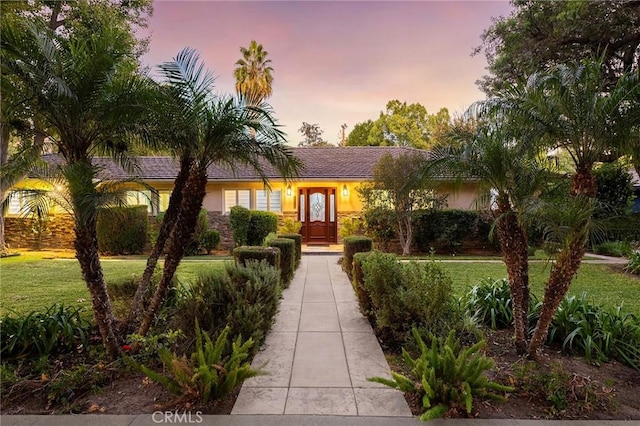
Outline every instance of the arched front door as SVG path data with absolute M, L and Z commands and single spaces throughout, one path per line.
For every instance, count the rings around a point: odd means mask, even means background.
M 301 233 L 306 244 L 328 244 L 337 242 L 336 199 L 336 188 L 299 188 L 299 206 L 298 217 L 302 224 Z

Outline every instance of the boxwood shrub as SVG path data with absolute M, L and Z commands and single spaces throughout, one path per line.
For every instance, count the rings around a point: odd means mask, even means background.
M 279 269 L 280 267 L 280 250 L 274 247 L 254 246 L 242 246 L 233 250 L 233 255 L 237 264 L 242 265 L 246 265 L 248 260 L 258 260 L 256 261 L 266 260 L 271 265 Z
M 286 289 L 291 281 L 295 270 L 295 257 L 296 249 L 294 240 L 286 238 L 275 238 L 270 240 L 269 245 L 280 250 L 280 268 L 283 285 Z
M 372 250 L 373 242 L 371 238 L 359 236 L 354 236 L 352 237 L 348 237 L 344 239 L 343 248 L 343 257 L 342 266 L 344 271 L 346 272 L 350 279 L 352 279 L 353 254 L 360 252 L 367 252 Z
M 139 206 L 119 207 L 104 208 L 99 210 L 97 224 L 98 248 L 101 253 L 110 254 L 137 254 L 142 253 L 146 245 L 149 225 L 147 207 L 143 205 Z
M 285 238 L 294 240 L 295 244 L 296 251 L 295 256 L 296 266 L 300 263 L 301 259 L 302 234 L 293 234 L 287 233 L 289 234 L 280 234 L 276 236 L 279 238 Z
M 269 233 L 276 233 L 278 226 L 278 217 L 275 213 L 262 211 L 257 211 L 255 210 L 250 212 L 250 218 L 249 227 L 247 235 L 247 244 L 251 246 L 256 246 L 261 245 Z
M 251 211 L 241 206 L 233 206 L 230 210 L 230 223 L 233 235 L 235 247 L 247 245 L 247 240 L 251 217 Z
M 361 310 L 364 315 L 369 316 L 371 315 L 372 306 L 370 298 L 364 287 L 364 278 L 362 266 L 363 261 L 373 252 L 358 252 L 353 255 L 353 267 L 352 271 L 353 277 L 352 283 L 355 292 L 358 298 Z

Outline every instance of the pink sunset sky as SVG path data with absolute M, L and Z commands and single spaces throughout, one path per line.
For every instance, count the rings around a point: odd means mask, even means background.
M 222 94 L 234 93 L 233 65 L 240 57 L 239 46 L 248 46 L 252 38 L 261 43 L 268 52 L 274 69 L 273 95 L 269 101 L 292 146 L 303 140 L 298 130 L 302 122 L 317 123 L 324 132 L 323 138 L 334 145 L 339 141 L 340 124 L 347 123 L 347 135 L 356 123 L 377 118 L 390 99 L 423 104 L 430 114 L 446 106 L 452 115 L 463 112 L 471 103 L 485 97 L 474 83 L 485 73 L 486 62 L 483 55 L 471 56 L 472 49 L 480 44 L 480 35 L 491 23 L 491 18 L 508 15 L 512 7 L 505 1 L 459 1 L 381 2 L 359 1 L 342 2 L 274 1 L 249 2 L 201 1 L 156 1 L 154 15 L 150 21 L 151 40 L 148 53 L 142 58 L 143 63 L 151 68 L 174 57 L 183 47 L 192 47 L 199 51 L 207 66 L 217 76 L 216 91 Z

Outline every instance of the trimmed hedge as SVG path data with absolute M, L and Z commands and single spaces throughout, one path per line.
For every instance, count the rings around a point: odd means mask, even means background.
M 349 278 L 352 279 L 353 255 L 359 252 L 367 252 L 372 250 L 373 242 L 372 238 L 357 236 L 349 237 L 344 239 L 343 253 L 344 253 L 342 265 Z
M 281 238 L 291 239 L 295 241 L 295 245 L 296 251 L 295 256 L 296 262 L 296 266 L 300 263 L 301 259 L 302 234 L 280 234 L 276 237 Z
M 374 321 L 382 341 L 391 348 L 398 348 L 411 344 L 411 329 L 415 327 L 421 336 L 427 337 L 431 334 L 444 337 L 451 330 L 462 331 L 463 311 L 457 308 L 457 303 L 453 293 L 453 280 L 441 265 L 435 262 L 415 262 L 401 263 L 396 255 L 373 251 L 362 260 L 363 291 L 367 296 L 371 306 L 368 316 Z
M 230 210 L 230 223 L 233 235 L 235 247 L 247 245 L 247 239 L 251 217 L 251 212 L 247 209 L 241 206 L 233 206 Z
M 413 213 L 413 235 L 414 243 L 420 252 L 429 253 L 432 246 L 437 250 L 452 253 L 458 252 L 464 244 L 479 246 L 486 248 L 497 249 L 497 237 L 494 242 L 489 240 L 489 235 L 493 220 L 490 216 L 474 211 L 452 209 L 448 210 L 420 210 Z
M 250 216 L 249 227 L 247 235 L 247 245 L 254 246 L 262 245 L 265 238 L 270 233 L 276 233 L 278 226 L 278 218 L 277 214 L 271 212 L 259 211 L 254 210 L 250 212 Z
M 372 312 L 372 305 L 371 300 L 364 286 L 364 276 L 362 264 L 372 252 L 358 252 L 353 255 L 353 267 L 352 271 L 353 275 L 352 285 L 360 303 L 361 312 L 366 316 L 370 316 Z
M 142 253 L 146 245 L 148 232 L 149 223 L 147 207 L 143 205 L 141 206 L 119 207 L 113 207 L 100 209 L 98 213 L 97 226 L 98 248 L 101 253 L 110 254 L 137 254 Z
M 254 246 L 242 246 L 233 250 L 233 255 L 237 264 L 246 266 L 248 260 L 258 260 L 256 261 L 266 260 L 271 265 L 279 269 L 280 265 L 280 250 L 274 247 Z
M 607 241 L 640 241 L 640 213 L 634 213 L 610 218 L 603 221 Z
M 296 251 L 295 242 L 293 239 L 283 238 L 275 238 L 269 241 L 270 247 L 274 247 L 280 249 L 280 270 L 283 286 L 288 287 L 294 274 L 295 268 L 295 263 Z

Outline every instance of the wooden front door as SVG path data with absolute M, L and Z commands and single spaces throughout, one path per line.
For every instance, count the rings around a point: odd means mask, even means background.
M 299 193 L 299 201 L 298 217 L 302 225 L 301 231 L 303 238 L 303 242 L 307 244 L 328 244 L 337 242 L 337 229 L 336 188 L 300 188 Z

